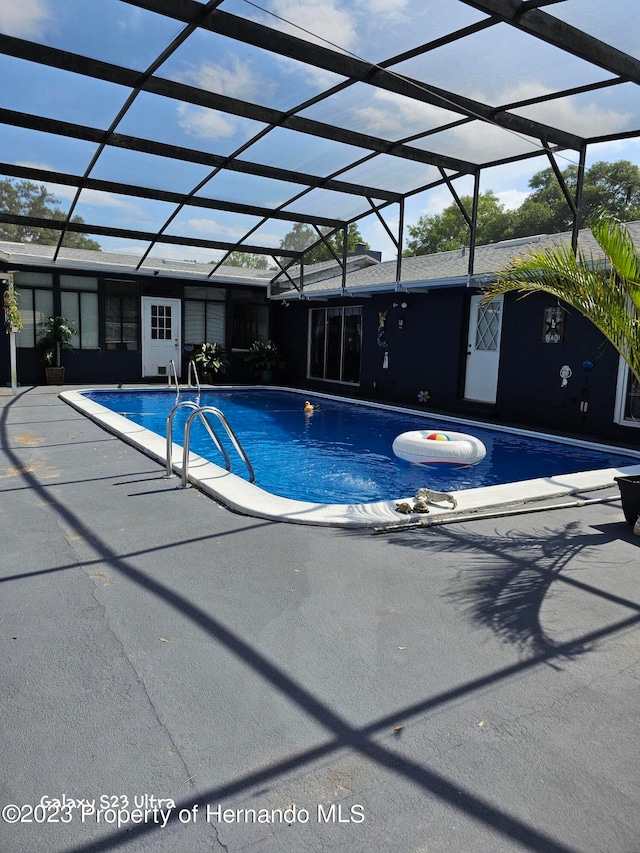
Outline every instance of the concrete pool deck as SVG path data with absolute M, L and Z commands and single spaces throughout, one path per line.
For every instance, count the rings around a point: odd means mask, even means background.
M 513 510 L 547 501 L 563 499 L 612 487 L 616 476 L 623 474 L 640 474 L 640 451 L 629 450 L 638 457 L 638 465 L 622 468 L 610 468 L 451 492 L 456 509 L 447 501 L 430 502 L 428 514 L 401 514 L 397 509 L 398 502 L 412 501 L 414 495 L 398 495 L 397 500 L 371 503 L 323 504 L 288 499 L 267 492 L 220 466 L 193 453 L 189 454 L 189 482 L 231 510 L 255 517 L 300 524 L 349 527 L 387 527 L 441 524 L 471 515 Z M 74 389 L 60 394 L 66 402 L 105 428 L 152 458 L 164 464 L 167 457 L 166 439 L 114 411 L 108 409 Z M 173 471 L 182 471 L 182 447 L 174 443 L 172 453 Z M 424 487 L 429 488 L 429 469 L 424 469 Z M 459 419 L 448 418 L 454 426 L 463 422 Z M 128 385 L 125 390 L 136 390 Z M 495 429 L 495 425 L 483 424 Z
M 162 477 L 163 468 L 57 399 L 58 388 L 35 387 L 0 393 L 0 484 L 2 664 L 0 670 L 3 758 L 0 770 L 0 849 L 18 853 L 261 851 L 268 853 L 418 853 L 447 850 L 451 853 L 635 853 L 640 847 L 638 697 L 640 677 L 640 541 L 625 523 L 619 501 L 388 532 L 287 524 L 227 512 L 196 489 L 181 491 Z M 29 821 L 28 807 L 42 802 L 36 815 L 56 822 Z M 269 820 L 252 822 L 251 809 Z

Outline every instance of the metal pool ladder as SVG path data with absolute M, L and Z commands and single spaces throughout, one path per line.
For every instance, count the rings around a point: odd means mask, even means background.
M 218 409 L 212 406 L 201 406 L 191 401 L 183 401 L 176 404 L 168 414 L 166 424 L 166 470 L 165 479 L 173 476 L 172 463 L 173 421 L 176 411 L 182 407 L 187 407 L 194 409 L 189 416 L 185 425 L 183 444 L 183 456 L 181 488 L 189 488 L 188 475 L 189 450 L 191 426 L 194 419 L 199 417 L 216 447 L 224 458 L 226 470 L 231 472 L 231 461 L 228 453 L 222 444 L 214 428 L 205 416 L 208 413 L 215 414 L 238 454 L 246 465 L 251 483 L 255 482 L 255 473 L 253 467 L 240 442 L 228 423 L 223 413 Z
M 192 373 L 193 375 L 193 385 L 197 388 L 198 400 L 201 391 L 200 387 L 200 383 L 196 366 L 195 361 L 191 360 L 188 365 L 188 369 L 187 384 L 192 388 Z
M 172 376 L 175 380 L 176 396 L 176 401 L 178 400 L 180 391 L 179 384 L 175 362 L 172 358 L 168 363 L 167 372 L 168 380 L 168 384 L 171 388 L 172 382 Z

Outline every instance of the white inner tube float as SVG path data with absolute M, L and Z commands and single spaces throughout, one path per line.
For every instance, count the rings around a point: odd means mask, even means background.
M 429 430 L 419 430 L 402 433 L 395 438 L 392 445 L 393 453 L 398 457 L 413 464 L 434 465 L 468 466 L 478 464 L 486 455 L 486 448 L 482 441 L 471 435 L 455 432 L 448 432 Z

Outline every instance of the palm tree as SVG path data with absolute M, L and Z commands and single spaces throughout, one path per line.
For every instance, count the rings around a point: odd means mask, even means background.
M 615 217 L 603 212 L 595 220 L 591 226 L 592 234 L 604 253 L 604 257 L 587 256 L 580 248 L 575 255 L 569 243 L 544 250 L 531 250 L 524 256 L 516 258 L 498 273 L 496 281 L 490 286 L 485 299 L 485 303 L 504 293 L 514 291 L 527 295 L 533 292 L 541 291 L 551 294 L 577 310 L 590 320 L 611 343 L 626 361 L 637 382 L 640 383 L 640 259 L 628 229 Z

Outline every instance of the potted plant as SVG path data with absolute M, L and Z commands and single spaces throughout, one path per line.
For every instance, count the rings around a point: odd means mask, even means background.
M 281 359 L 280 355 L 275 344 L 270 340 L 266 342 L 260 341 L 254 341 L 251 346 L 244 360 L 251 365 L 254 370 L 260 374 L 261 381 L 265 383 L 271 381 L 274 368 L 278 365 Z
M 202 376 L 206 381 L 211 382 L 215 375 L 226 373 L 230 365 L 229 360 L 225 353 L 224 347 L 217 343 L 205 343 L 201 345 L 199 352 L 195 355 L 194 360 L 200 371 Z
M 36 350 L 39 359 L 45 362 L 45 372 L 48 384 L 64 384 L 64 368 L 61 364 L 61 355 L 63 350 L 72 350 L 71 338 L 76 332 L 68 323 L 64 317 L 58 316 L 56 317 L 49 317 L 43 322 L 37 339 Z

